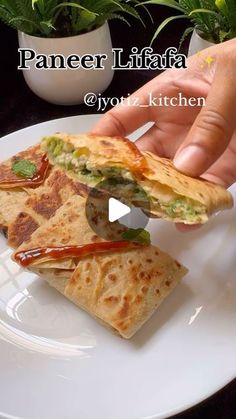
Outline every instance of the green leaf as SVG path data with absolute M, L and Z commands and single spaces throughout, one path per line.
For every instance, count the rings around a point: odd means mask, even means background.
M 87 10 L 82 10 L 78 19 L 73 23 L 74 31 L 78 32 L 90 27 L 90 25 L 94 23 L 95 20 L 97 15 L 95 13 L 86 11 Z
M 112 3 L 117 6 L 119 7 L 117 8 L 123 9 L 124 5 L 119 3 L 120 2 L 118 2 L 114 0 L 112 0 Z
M 52 20 L 47 20 L 49 21 L 44 21 L 40 22 L 40 25 L 44 33 L 48 36 L 52 31 L 56 30 L 55 26 L 53 26 Z
M 122 7 L 122 11 L 125 12 L 126 12 L 136 18 L 140 19 L 140 18 L 139 14 L 135 8 L 128 4 L 124 4 Z
M 35 9 L 35 4 L 38 3 L 38 0 L 32 0 L 32 8 Z
M 37 169 L 36 165 L 29 160 L 19 160 L 15 162 L 14 162 L 12 166 L 12 172 L 17 176 L 25 178 L 33 178 L 36 173 L 37 173 Z
M 181 48 L 183 43 L 189 34 L 193 32 L 194 28 L 195 27 L 189 27 L 187 28 L 186 28 L 182 36 L 181 37 L 178 50 L 179 52 Z
M 0 7 L 1 7 L 6 11 L 14 15 L 17 13 L 17 8 L 15 2 L 12 0 L 13 1 L 5 0 L 6 1 L 2 0 L 1 0 L 1 2 Z
M 229 36 L 229 32 L 222 31 L 221 30 L 219 34 L 220 42 L 224 42 L 227 38 Z
M 74 7 L 88 12 L 92 12 L 91 11 L 84 7 L 76 3 L 70 2 L 63 2 L 61 3 L 60 3 L 53 9 L 56 10 L 59 8 L 68 7 Z M 98 13 L 94 13 L 97 15 L 98 15 Z
M 172 16 L 167 18 L 160 24 L 155 33 L 151 41 L 151 45 L 152 45 L 154 41 L 162 30 L 172 21 L 183 18 L 187 18 L 189 17 L 184 15 L 180 15 L 178 16 Z
M 103 23 L 107 20 L 117 19 L 122 21 L 128 25 L 129 26 L 131 26 L 127 19 L 123 18 L 125 17 L 117 13 L 111 13 L 105 16 L 107 17 L 105 18 L 102 16 L 97 19 L 98 24 L 101 25 Z
M 45 16 L 45 9 L 46 5 L 44 0 L 32 0 L 32 7 L 34 11 L 35 9 L 35 12 L 39 11 L 40 15 L 44 18 L 44 17 L 48 17 L 49 16 Z
M 68 36 L 78 34 L 82 32 L 89 31 L 104 23 L 106 20 L 115 18 L 120 19 L 128 23 L 126 19 L 126 15 L 132 16 L 138 19 L 144 24 L 136 8 L 139 2 L 138 0 L 76 0 L 72 1 L 60 0 L 0 0 L 0 19 L 11 27 L 29 34 L 39 36 L 50 37 L 52 32 L 54 36 Z
M 190 19 L 195 28 L 202 33 L 205 38 L 214 42 L 218 42 L 235 37 L 236 29 L 236 0 L 163 0 L 148 0 L 141 3 L 144 4 L 163 5 L 177 10 Z M 169 23 L 167 19 L 161 23 L 152 41 L 156 38 L 165 25 Z M 170 20 L 175 19 L 174 15 Z M 185 32 L 182 36 L 186 36 Z
M 15 17 L 22 16 L 27 19 L 34 21 L 37 21 L 38 19 L 38 15 L 36 11 L 36 10 L 33 9 L 32 4 L 32 0 L 15 0 L 16 5 L 17 13 L 15 13 Z
M 135 8 L 127 4 L 124 4 L 123 6 L 123 10 L 122 10 L 123 12 L 128 14 L 139 20 L 143 25 L 145 28 L 145 24 L 139 14 Z
M 144 229 L 140 228 L 136 229 L 129 229 L 126 231 L 122 233 L 122 237 L 124 240 L 128 240 L 136 242 L 143 244 L 150 244 L 151 240 L 150 239 L 150 233 Z
M 23 16 L 17 16 L 19 17 L 15 17 L 11 19 L 9 23 L 11 23 L 9 24 L 15 23 L 19 21 L 19 22 L 23 22 L 31 24 L 31 25 L 39 30 L 40 30 L 40 25 L 31 20 L 26 18 Z
M 210 14 L 216 16 L 217 16 L 217 12 L 205 9 L 196 9 L 192 11 L 191 11 L 188 16 L 190 17 L 194 14 L 199 13 L 203 13 Z
M 215 3 L 216 7 L 221 11 L 222 11 L 224 14 L 227 9 L 227 5 L 225 1 L 226 0 L 216 0 Z
M 166 6 L 180 11 L 183 12 L 184 10 L 183 8 L 177 1 L 173 0 L 149 0 L 139 4 L 141 5 L 139 6 L 147 4 L 154 4 Z
M 139 7 L 139 6 L 143 8 L 148 15 L 152 23 L 154 23 L 154 20 L 151 14 L 151 13 L 147 7 L 142 3 L 139 2 L 141 1 L 135 0 L 132 1 L 137 5 L 134 7 Z
M 220 30 L 224 32 L 228 32 L 228 35 L 232 35 L 236 28 L 236 1 L 234 0 L 216 0 L 215 3 L 216 6 L 219 11 L 224 17 L 226 21 L 226 24 L 224 28 L 221 26 Z
M 10 23 L 10 22 L 12 18 L 12 16 L 10 12 L 0 5 L 0 19 L 6 24 L 11 27 L 15 29 L 16 27 L 14 23 Z

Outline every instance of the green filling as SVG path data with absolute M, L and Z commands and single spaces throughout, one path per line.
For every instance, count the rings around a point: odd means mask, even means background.
M 85 147 L 75 149 L 73 145 L 69 143 L 65 143 L 62 139 L 53 136 L 44 138 L 42 143 L 42 147 L 48 154 L 53 163 L 60 166 L 66 170 L 71 171 L 80 178 L 80 180 L 85 182 L 89 184 L 93 183 L 97 183 L 105 178 L 125 177 L 132 178 L 132 176 L 130 172 L 118 167 L 108 167 L 99 169 L 91 167 L 89 164 L 89 150 Z
M 106 178 L 102 183 L 102 188 L 118 198 L 124 198 L 127 200 L 127 204 L 133 204 L 139 206 L 148 206 L 149 198 L 148 194 L 134 181 L 129 179 L 122 178 L 119 174 L 119 177 L 114 177 Z
M 160 209 L 168 215 L 169 217 L 192 221 L 200 221 L 201 217 L 200 216 L 207 213 L 206 212 L 205 207 L 200 204 L 195 203 L 195 202 L 188 198 L 183 198 L 179 197 L 181 198 L 174 199 L 168 202 L 164 202 L 158 201 L 155 198 L 155 204 L 159 205 Z
M 87 168 L 88 156 L 89 152 L 85 147 L 75 150 L 74 146 L 70 143 L 66 143 L 61 139 L 57 137 L 46 137 L 42 143 L 42 147 L 48 154 L 53 163 L 60 166 L 67 171 L 71 171 L 76 174 L 79 178 L 81 180 L 88 184 L 92 183 L 96 183 L 102 180 L 103 176 L 101 172 L 97 170 L 91 170 Z
M 129 171 L 118 167 L 108 167 L 99 169 L 93 168 L 89 165 L 89 150 L 85 147 L 75 149 L 73 145 L 65 142 L 61 139 L 57 137 L 46 137 L 42 143 L 42 147 L 48 154 L 53 163 L 60 166 L 66 170 L 70 171 L 74 174 L 83 182 L 90 185 L 95 185 L 100 182 L 106 180 L 109 184 L 109 189 L 111 193 L 114 187 L 114 192 L 119 191 L 118 196 L 120 195 L 126 198 L 133 203 L 147 202 L 150 197 L 155 209 L 159 209 L 165 214 L 174 219 L 179 219 L 199 222 L 201 219 L 201 215 L 207 214 L 204 206 L 195 202 L 189 198 L 179 197 L 166 202 L 151 197 L 133 180 L 132 175 Z

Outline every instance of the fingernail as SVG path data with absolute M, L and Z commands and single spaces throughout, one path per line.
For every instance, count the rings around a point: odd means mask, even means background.
M 207 158 L 206 154 L 202 148 L 194 145 L 190 145 L 185 148 L 175 157 L 173 162 L 176 168 L 180 171 L 193 176 L 196 176 L 202 173 L 202 171 L 207 162 Z

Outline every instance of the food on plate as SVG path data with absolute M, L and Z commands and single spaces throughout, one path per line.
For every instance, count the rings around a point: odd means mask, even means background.
M 12 247 L 17 247 L 22 243 L 30 238 L 31 234 L 41 225 L 46 221 L 55 215 L 58 208 L 63 205 L 69 197 L 75 194 L 86 195 L 88 190 L 87 186 L 75 181 L 67 176 L 63 171 L 57 168 L 53 168 L 44 183 L 44 184 L 39 187 L 25 200 L 18 213 L 8 226 L 8 244 Z
M 42 224 L 36 231 L 32 233 L 30 239 L 25 242 L 16 250 L 15 255 L 32 249 L 43 248 L 64 247 L 69 246 L 74 247 L 80 245 L 105 242 L 105 240 L 94 232 L 87 221 L 86 210 L 86 199 L 78 195 L 73 195 L 60 207 L 52 218 Z M 30 267 L 34 266 L 38 266 L 46 268 L 71 269 L 75 269 L 78 257 L 54 258 L 47 253 L 40 258 L 31 259 Z M 101 229 L 106 230 L 109 243 L 116 240 L 122 241 L 122 236 L 126 228 L 117 222 L 110 223 L 98 207 L 94 212 L 94 216 L 99 224 Z
M 117 222 L 110 223 L 98 212 L 97 217 L 104 228 L 110 229 L 110 241 L 105 240 L 95 234 L 88 224 L 86 216 L 86 199 L 78 195 L 73 195 L 57 211 L 53 217 L 42 225 L 32 234 L 30 239 L 19 247 L 14 254 L 14 259 L 22 266 L 26 267 L 42 276 L 47 282 L 80 307 L 125 338 L 130 338 L 145 323 L 155 310 L 176 286 L 187 271 L 182 265 L 156 247 L 151 245 L 149 239 L 144 234 L 142 243 L 127 239 L 129 235 L 123 236 L 129 230 Z M 120 241 L 112 241 L 116 235 L 120 233 Z
M 43 183 L 47 174 L 49 167 L 49 162 L 46 154 L 41 151 L 40 145 L 36 145 L 31 147 L 26 150 L 19 153 L 8 160 L 0 164 L 0 189 L 6 189 L 20 187 L 34 187 L 38 186 Z
M 46 152 L 52 164 L 57 164 L 69 171 L 75 171 L 81 181 L 96 182 L 105 177 L 121 175 L 125 177 L 138 171 L 142 171 L 146 165 L 145 158 L 135 145 L 135 144 L 124 138 L 118 137 L 110 138 L 84 134 L 78 135 L 72 135 L 59 133 L 52 136 L 43 138 L 41 146 L 42 151 Z
M 70 300 L 125 338 L 130 338 L 140 328 L 175 287 L 187 271 L 185 267 L 155 246 L 151 245 L 149 233 L 142 229 L 129 229 L 117 221 L 110 223 L 103 204 L 108 191 L 119 197 L 132 203 L 152 215 L 176 222 L 182 222 L 188 224 L 205 223 L 211 214 L 219 210 L 229 208 L 234 204 L 231 194 L 222 187 L 200 179 L 191 178 L 177 171 L 170 160 L 158 157 L 149 152 L 142 152 L 127 139 L 96 136 L 87 134 L 75 135 L 57 133 L 43 139 L 41 143 L 18 154 L 0 165 L 0 227 L 7 230 L 8 244 L 16 249 L 13 258 L 20 266 L 38 274 Z M 97 233 L 93 231 L 87 219 L 89 206 L 93 206 L 92 217 L 98 228 Z M 94 197 L 87 204 L 87 195 Z M 146 206 L 147 198 L 150 204 Z M 102 232 L 106 232 L 105 239 Z
M 46 220 L 52 217 L 56 211 L 68 198 L 74 194 L 86 195 L 88 190 L 88 186 L 68 177 L 60 168 L 50 168 L 47 156 L 39 150 L 39 146 L 35 146 L 17 155 L 0 165 L 0 228 L 6 230 L 8 238 L 8 244 L 12 247 L 16 247 L 28 239 L 33 232 Z M 43 158 L 47 163 L 44 174 L 40 182 L 34 180 L 37 176 L 37 167 L 40 167 Z
M 10 189 L 0 189 L 0 229 L 7 231 L 9 224 L 14 221 L 14 220 L 18 215 L 24 205 L 24 204 L 28 197 L 28 193 L 22 189 L 19 188 L 14 190 Z
M 221 186 L 203 180 L 189 177 L 179 172 L 170 160 L 156 156 L 149 152 L 141 153 L 135 145 L 126 139 L 105 137 L 86 134 L 76 135 L 58 133 L 42 139 L 41 150 L 47 154 L 51 164 L 61 167 L 70 176 L 82 182 L 93 186 L 106 179 L 112 179 L 119 184 L 120 193 L 125 195 L 127 180 L 134 181 L 142 188 L 150 201 L 150 212 L 154 215 L 175 222 L 181 222 L 187 224 L 205 223 L 213 212 L 233 207 L 232 195 Z M 142 206 L 142 198 L 139 205 Z M 122 189 L 122 182 L 125 183 Z
M 144 152 L 143 155 L 145 156 L 148 166 L 148 170 L 144 171 L 144 180 L 139 181 L 140 186 L 149 194 L 151 202 L 151 212 L 156 215 L 168 220 L 189 224 L 204 223 L 208 220 L 210 215 L 220 210 L 229 209 L 233 206 L 233 198 L 230 192 L 221 186 L 204 180 L 190 177 L 183 174 L 176 170 L 171 160 L 159 157 L 150 152 Z
M 86 310 L 91 314 L 97 317 L 114 329 L 124 338 L 130 338 L 148 319 L 162 302 L 176 286 L 187 271 L 184 267 L 154 246 L 147 246 L 134 249 L 104 254 L 97 254 L 81 259 L 71 277 L 66 283 L 63 291 L 65 296 Z
M 47 176 L 49 171 L 49 162 L 46 154 L 42 152 L 39 145 L 36 145 L 15 155 L 6 161 L 0 164 L 0 228 L 7 231 L 9 224 L 14 221 L 14 220 L 20 212 L 28 198 L 30 194 L 34 192 L 36 188 L 42 184 Z

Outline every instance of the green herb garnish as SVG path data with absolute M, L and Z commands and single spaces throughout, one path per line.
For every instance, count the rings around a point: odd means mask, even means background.
M 140 228 L 136 229 L 129 229 L 121 234 L 123 239 L 132 241 L 137 242 L 143 244 L 150 244 L 151 240 L 150 237 L 150 233 L 144 229 Z
M 37 168 L 35 164 L 28 160 L 17 160 L 19 161 L 15 161 L 12 166 L 12 171 L 16 176 L 26 178 L 33 178 L 34 176 L 37 172 Z

